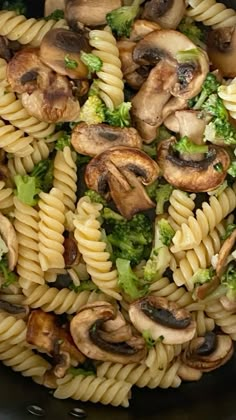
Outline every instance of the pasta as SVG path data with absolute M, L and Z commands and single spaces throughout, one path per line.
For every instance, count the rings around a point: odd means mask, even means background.
M 223 100 L 225 106 L 232 118 L 236 119 L 236 78 L 226 85 L 221 85 L 218 90 L 219 97 Z
M 11 212 L 11 211 L 13 207 L 13 192 L 12 188 L 6 188 L 5 183 L 4 181 L 0 181 L 0 210 L 3 214 Z
M 213 301 L 208 304 L 206 308 L 206 312 L 207 316 L 213 319 L 214 319 L 216 325 L 220 327 L 224 333 L 230 335 L 233 340 L 236 340 L 236 312 L 234 311 L 226 311 L 221 303 L 222 302 Z
M 65 207 L 63 202 L 64 198 L 63 194 L 58 188 L 53 188 L 48 194 L 43 192 L 40 193 L 40 199 L 38 205 L 40 210 L 39 213 L 39 259 L 42 270 L 46 271 L 51 268 L 64 268 L 64 256 L 63 258 L 64 249 L 63 245 L 64 239 L 63 235 L 65 216 L 64 217 Z
M 76 196 L 77 186 L 77 170 L 74 157 L 70 149 L 67 145 L 62 151 L 57 151 L 57 153 L 54 162 L 54 170 L 53 174 L 54 178 L 53 182 L 53 186 L 62 192 L 64 195 L 65 212 L 70 211 L 68 210 L 74 211 L 75 209 Z
M 111 267 L 113 262 L 109 261 L 110 255 L 106 250 L 106 243 L 101 240 L 102 235 L 100 229 L 100 224 L 97 219 L 100 215 L 100 210 L 102 209 L 102 205 L 91 203 L 89 198 L 84 197 L 79 200 L 77 207 L 77 214 L 74 220 L 75 232 L 74 234 L 78 244 L 78 248 L 83 257 L 87 267 L 87 270 L 93 281 L 99 288 L 103 292 L 119 300 L 121 299 L 121 295 L 118 292 L 118 286 L 117 271 Z
M 205 336 L 206 333 L 214 330 L 215 326 L 215 323 L 213 319 L 212 318 L 208 318 L 202 310 L 201 310 L 194 312 L 192 315 L 196 322 L 197 326 L 196 331 L 196 335 L 199 336 Z
M 153 283 L 150 287 L 150 291 L 152 295 L 160 297 L 164 297 L 168 298 L 169 301 L 177 303 L 180 307 L 185 307 L 191 304 L 193 301 L 191 293 L 187 292 L 185 288 L 183 287 L 177 287 L 175 283 L 170 281 L 167 277 L 164 277 L 159 280 Z
M 23 132 L 21 130 L 17 130 L 11 125 L 6 125 L 1 119 L 0 121 L 0 147 L 4 150 L 9 153 L 14 153 L 15 156 L 22 157 L 28 156 L 33 150 L 31 144 L 33 140 L 33 138 L 29 136 L 25 137 Z
M 100 91 L 99 94 L 101 98 L 104 102 L 108 108 L 112 109 L 119 106 L 124 100 L 124 95 L 123 90 L 124 88 L 123 77 L 121 69 L 121 62 L 119 58 L 119 51 L 116 44 L 116 40 L 113 35 L 109 31 L 105 30 L 92 30 L 89 34 L 89 41 L 90 45 L 94 48 L 93 53 L 102 60 L 103 64 L 101 70 L 102 71 L 97 72 L 98 80 L 97 85 Z
M 235 26 L 236 22 L 236 13 L 234 9 L 230 9 L 226 7 L 223 3 L 219 3 L 215 0 L 188 0 L 187 2 L 190 7 L 187 11 L 187 15 L 197 21 L 202 23 L 207 26 L 211 26 L 215 29 L 224 27 L 228 27 Z
M 9 346 L 10 345 L 23 345 L 27 342 L 25 342 L 26 336 L 26 324 L 23 320 L 19 319 L 18 320 L 12 316 L 7 316 L 6 314 L 0 313 L 0 342 L 1 344 L 7 342 Z
M 15 156 L 9 159 L 8 162 L 8 167 L 13 178 L 16 174 L 25 175 L 31 172 L 36 164 L 40 162 L 40 161 L 48 158 L 49 154 L 49 148 L 43 139 L 36 141 L 35 139 L 31 144 L 32 148 L 32 152 L 27 156 L 23 157 L 19 157 Z
M 172 193 L 169 200 L 170 204 L 169 208 L 168 206 L 169 221 L 172 227 L 176 230 L 180 228 L 182 224 L 187 222 L 189 217 L 194 215 L 193 211 L 195 206 L 194 199 L 190 196 L 188 196 L 184 191 L 174 189 Z
M 215 196 L 211 196 L 209 200 L 209 205 L 206 201 L 202 205 L 202 209 L 198 209 L 196 212 L 196 217 L 190 216 L 187 223 L 182 224 L 181 229 L 177 231 L 173 239 L 173 245 L 171 249 L 172 252 L 176 252 L 184 250 L 191 249 L 200 244 L 201 241 L 206 238 L 210 231 L 211 233 L 217 225 L 234 210 L 236 203 L 236 196 L 234 191 L 231 187 L 227 187 L 217 198 Z

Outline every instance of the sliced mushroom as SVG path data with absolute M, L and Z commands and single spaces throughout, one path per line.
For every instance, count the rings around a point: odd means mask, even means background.
M 66 237 L 63 244 L 64 249 L 64 253 L 63 255 L 65 263 L 65 266 L 68 267 L 74 266 L 79 264 L 80 259 L 81 255 L 79 252 L 76 240 L 72 237 Z
M 84 363 L 85 359 L 84 357 L 76 347 L 69 333 L 65 329 L 58 325 L 58 319 L 56 315 L 51 313 L 46 313 L 41 310 L 33 310 L 30 315 L 27 326 L 27 332 L 26 339 L 28 343 L 33 345 L 37 348 L 46 352 L 53 357 L 61 354 L 62 353 L 68 353 L 73 361 L 80 363 Z
M 234 350 L 233 343 L 231 337 L 227 335 L 223 335 L 217 334 L 216 336 L 213 332 L 209 332 L 203 337 L 198 337 L 193 339 L 188 346 L 183 354 L 183 362 L 188 366 L 192 368 L 198 369 L 203 372 L 209 372 L 223 365 L 232 357 Z
M 8 251 L 7 255 L 8 259 L 8 267 L 10 271 L 13 271 L 16 265 L 18 258 L 18 243 L 16 233 L 13 226 L 9 219 L 0 213 L 0 234 L 6 245 L 7 245 Z
M 154 340 L 161 339 L 164 344 L 182 344 L 192 339 L 196 330 L 196 322 L 191 318 L 191 314 L 186 310 L 180 307 L 175 303 L 169 301 L 165 298 L 149 295 L 149 296 L 132 303 L 130 306 L 129 311 L 130 320 L 138 331 L 142 333 L 143 331 L 148 330 L 151 336 Z
M 176 111 L 180 111 L 187 108 L 188 104 L 188 102 L 185 98 L 179 97 L 171 97 L 170 99 L 164 107 L 162 111 L 162 117 L 163 121 L 167 128 L 169 127 L 165 124 L 165 123 L 169 116 L 173 115 Z M 173 130 L 170 128 L 171 131 L 176 131 L 174 130 Z
M 236 310 L 236 301 L 232 300 L 230 300 L 227 296 L 223 296 L 220 298 L 220 302 L 226 311 L 231 312 L 233 312 L 233 314 Z
M 236 27 L 224 27 L 222 28 L 210 31 L 208 38 L 207 48 L 207 52 L 213 67 L 213 68 L 218 69 L 221 71 L 223 77 L 236 77 Z
M 119 57 L 121 61 L 121 69 L 124 76 L 124 77 L 128 74 L 133 72 L 140 67 L 139 64 L 135 63 L 133 59 L 133 51 L 136 45 L 136 43 L 129 40 L 122 40 L 117 42 L 117 46 L 119 50 Z
M 17 304 L 13 304 L 4 300 L 5 299 L 0 299 L 0 311 L 2 311 L 6 312 L 10 314 L 13 314 L 15 318 L 20 319 L 25 319 L 27 316 L 29 312 L 29 308 L 26 306 Z
M 126 83 L 134 90 L 139 90 L 147 78 L 149 74 L 150 70 L 148 67 L 149 66 L 139 66 L 136 70 L 130 73 L 126 74 L 124 78 L 125 78 Z
M 182 380 L 187 381 L 196 381 L 200 380 L 202 376 L 202 372 L 196 369 L 190 367 L 182 363 L 178 371 L 178 375 Z
M 87 52 L 91 51 L 88 40 L 83 32 L 79 33 L 62 28 L 56 28 L 47 32 L 42 41 L 40 47 L 40 57 L 43 63 L 59 74 L 68 76 L 72 79 L 85 79 L 88 75 L 88 67 L 81 61 L 80 56 L 81 51 Z M 73 69 L 67 64 L 67 60 L 70 60 L 73 64 Z
M 227 174 L 227 170 L 230 164 L 230 157 L 225 149 L 217 146 L 209 145 L 208 154 L 202 161 L 185 161 L 173 152 L 173 146 L 175 143 L 175 138 L 171 137 L 170 139 L 162 141 L 158 146 L 157 155 L 157 161 L 162 171 L 164 178 L 173 186 L 182 190 L 192 192 L 204 192 L 216 189 L 224 180 Z M 222 166 L 222 171 L 220 172 L 216 170 L 215 165 L 220 163 Z
M 185 13 L 185 9 L 186 9 L 184 0 L 150 0 L 145 3 L 144 10 L 142 16 L 145 19 L 156 22 L 160 24 L 162 28 L 170 28 L 175 29 L 178 25 L 182 19 Z
M 196 287 L 194 291 L 194 297 L 198 300 L 202 300 L 206 298 L 217 289 L 220 284 L 220 279 L 219 277 L 215 275 L 210 281 Z
M 0 57 L 8 61 L 11 59 L 12 55 L 11 51 L 9 47 L 9 42 L 7 38 L 3 36 L 0 36 Z
M 228 262 L 228 258 L 232 251 L 235 245 L 236 239 L 236 228 L 231 234 L 224 242 L 219 252 L 217 262 L 216 268 L 216 272 L 219 277 L 221 277 L 226 268 Z
M 57 378 L 63 378 L 66 374 L 71 365 L 71 358 L 69 353 L 61 351 L 55 358 L 54 360 L 55 366 L 53 370 L 54 373 Z
M 140 41 L 143 37 L 152 32 L 156 30 L 160 30 L 162 28 L 161 27 L 158 23 L 144 19 L 136 19 L 134 22 L 129 38 L 130 41 L 135 42 Z
M 80 23 L 87 26 L 98 26 L 106 24 L 106 15 L 113 10 L 119 8 L 122 4 L 121 0 L 101 0 L 99 3 L 95 0 L 65 0 L 66 7 L 65 10 L 65 17 L 71 27 L 75 28 L 77 24 Z
M 87 155 L 91 156 L 95 156 L 114 146 L 124 146 L 133 147 L 141 149 L 142 145 L 142 140 L 139 135 L 137 131 L 133 128 L 125 128 L 115 127 L 105 124 L 101 124 L 87 125 L 86 123 L 82 123 L 75 126 L 72 133 L 71 142 L 74 148 L 78 153 Z
M 44 16 L 46 17 L 53 13 L 54 11 L 59 9 L 60 10 L 64 10 L 65 8 L 65 0 L 45 0 L 44 7 Z
M 86 167 L 85 176 L 85 181 L 88 187 L 98 192 L 107 198 L 111 197 L 114 201 L 121 214 L 128 219 L 132 217 L 135 213 L 151 208 L 155 205 L 150 199 L 142 185 L 147 185 L 153 182 L 158 177 L 159 169 L 155 162 L 147 155 L 143 152 L 135 148 L 121 146 L 116 148 L 111 148 L 93 158 Z
M 137 337 L 133 335 L 130 339 L 123 341 L 114 340 L 115 335 L 115 331 L 109 335 L 108 331 L 105 335 L 103 330 L 104 324 L 108 321 L 116 318 L 117 312 L 113 305 L 107 302 L 93 302 L 95 303 L 83 307 L 73 318 L 70 325 L 71 334 L 78 348 L 83 354 L 92 359 L 97 360 L 106 361 L 124 364 L 141 362 L 146 354 L 146 349 L 145 342 L 142 337 Z M 119 335 L 119 328 L 117 332 Z

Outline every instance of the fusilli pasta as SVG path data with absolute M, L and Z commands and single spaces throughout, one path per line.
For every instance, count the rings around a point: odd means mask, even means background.
M 0 148 L 4 149 L 8 153 L 14 153 L 15 156 L 22 157 L 28 156 L 33 150 L 31 145 L 33 138 L 29 136 L 25 137 L 23 131 L 17 130 L 11 125 L 7 125 L 0 119 Z
M 221 85 L 218 90 L 218 94 L 223 101 L 226 108 L 229 112 L 232 118 L 236 119 L 236 78 L 235 78 L 227 85 Z
M 211 26 L 215 29 L 223 27 L 230 27 L 236 25 L 236 13 L 234 9 L 230 9 L 226 7 L 223 3 L 220 3 L 215 0 L 187 0 L 187 2 L 190 7 L 186 12 L 187 15 L 197 21 L 202 23 L 207 26 Z
M 164 277 L 159 280 L 153 283 L 150 287 L 150 293 L 155 296 L 164 297 L 168 299 L 169 301 L 177 303 L 180 307 L 185 307 L 191 304 L 193 301 L 191 293 L 187 291 L 184 287 L 177 287 L 175 283 L 170 281 L 167 277 Z
M 215 301 L 213 302 L 209 302 L 209 303 L 206 308 L 206 313 L 210 318 L 214 319 L 216 325 L 220 327 L 224 333 L 230 335 L 233 340 L 236 340 L 236 312 L 234 312 L 226 311 L 223 306 L 220 302 Z
M 31 144 L 32 148 L 33 148 L 32 153 L 27 156 L 23 157 L 19 157 L 15 156 L 9 159 L 8 162 L 8 167 L 13 178 L 16 174 L 24 175 L 31 172 L 36 164 L 40 162 L 40 161 L 48 158 L 49 154 L 49 148 L 47 144 L 46 144 L 44 140 L 40 140 L 38 141 L 34 140 Z
M 193 195 L 189 196 L 187 193 L 180 190 L 178 190 L 174 189 L 169 199 L 170 205 L 168 209 L 169 218 L 169 222 L 174 229 L 176 230 L 180 228 L 182 224 L 182 223 L 186 223 L 189 217 L 194 215 L 193 211 L 195 206 Z
M 75 209 L 76 196 L 77 186 L 77 168 L 75 162 L 75 158 L 69 146 L 65 146 L 63 151 L 57 151 L 56 156 L 54 162 L 54 170 L 53 174 L 54 178 L 53 182 L 53 186 L 59 189 L 64 195 L 65 212 L 70 211 L 68 210 L 74 211 Z
M 196 322 L 196 335 L 199 336 L 205 336 L 206 333 L 210 331 L 213 331 L 215 327 L 215 324 L 214 319 L 207 317 L 204 311 L 200 310 L 199 311 L 193 312 L 192 315 L 193 318 Z
M 12 188 L 7 188 L 5 187 L 5 183 L 4 181 L 0 181 L 0 211 L 3 213 L 8 213 L 12 210 L 13 204 L 13 192 Z

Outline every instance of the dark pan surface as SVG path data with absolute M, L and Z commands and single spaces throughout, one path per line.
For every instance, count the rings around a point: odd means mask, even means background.
M 161 420 L 236 420 L 236 356 L 224 367 L 210 374 L 205 374 L 201 382 L 184 384 L 179 389 L 161 390 L 134 389 L 129 409 L 106 407 L 88 403 L 84 404 L 70 400 L 62 401 L 54 399 L 48 390 L 36 385 L 29 379 L 24 378 L 19 374 L 14 373 L 10 369 L 0 365 L 0 420 L 32 420 L 38 418 L 28 413 L 27 408 L 32 405 L 37 405 L 45 409 L 45 415 L 41 418 L 45 420 L 71 420 L 77 418 L 70 415 L 70 411 L 77 407 L 84 409 L 89 420 L 134 420 L 138 419 Z M 43 7 L 41 0 L 28 0 L 29 6 L 29 15 L 41 16 Z M 236 0 L 223 2 L 229 6 L 236 8 Z

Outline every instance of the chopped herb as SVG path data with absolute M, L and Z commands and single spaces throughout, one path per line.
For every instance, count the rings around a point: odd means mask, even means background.
M 64 60 L 66 68 L 71 69 L 76 69 L 78 66 L 78 62 L 76 60 L 69 58 L 71 57 L 67 54 L 64 58 Z

